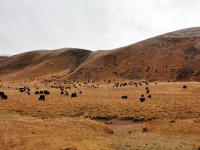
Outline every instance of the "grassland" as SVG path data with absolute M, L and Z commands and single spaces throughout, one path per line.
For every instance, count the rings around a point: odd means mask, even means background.
M 135 149 L 143 150 L 147 149 L 168 150 L 174 149 L 197 150 L 200 146 L 200 83 L 192 82 L 183 83 L 177 82 L 175 83 L 150 83 L 149 87 L 152 98 L 146 98 L 146 101 L 142 103 L 138 100 L 141 94 L 147 96 L 144 84 L 138 87 L 130 86 L 117 88 L 113 88 L 111 84 L 102 84 L 97 88 L 91 88 L 79 87 L 82 92 L 77 98 L 64 97 L 59 90 L 50 88 L 43 85 L 37 85 L 42 89 L 48 89 L 50 93 L 45 102 L 38 101 L 38 95 L 35 95 L 34 83 L 28 83 L 32 91 L 29 96 L 14 89 L 22 85 L 18 84 L 4 83 L 4 88 L 0 89 L 9 96 L 9 100 L 0 100 L 0 149 L 26 150 L 32 149 L 45 150 L 45 149 L 52 150 L 137 150 Z M 121 99 L 122 95 L 127 95 L 129 99 Z M 187 85 L 187 89 L 182 89 L 183 85 Z

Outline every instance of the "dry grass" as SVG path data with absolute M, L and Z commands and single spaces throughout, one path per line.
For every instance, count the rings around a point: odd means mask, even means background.
M 103 124 L 98 123 L 90 120 L 63 118 L 42 120 L 37 118 L 21 116 L 17 115 L 3 114 L 2 113 L 1 118 L 7 117 L 6 122 L 5 123 L 5 119 L 0 119 L 0 149 L 15 149 L 24 150 L 33 149 L 42 150 L 47 149 L 54 150 L 58 149 L 58 150 L 70 148 L 85 149 L 91 150 L 98 149 L 98 144 L 101 144 L 97 141 L 102 141 L 105 135 L 108 139 L 110 135 L 110 129 Z M 101 143 L 102 147 L 106 148 L 105 143 Z
M 13 88 L 5 89 L 1 89 L 9 95 L 9 100 L 5 101 L 0 101 L 0 149 L 29 149 L 50 149 L 63 150 L 68 148 L 82 150 L 109 150 L 116 149 L 114 150 L 155 149 L 197 149 L 200 145 L 200 117 L 200 98 L 199 94 L 200 88 L 200 83 L 160 83 L 156 85 L 153 83 L 149 85 L 152 98 L 147 100 L 143 103 L 139 102 L 139 96 L 145 93 L 145 86 L 136 88 L 132 87 L 119 88 L 113 89 L 111 85 L 101 85 L 99 89 L 95 89 L 81 88 L 83 94 L 74 99 L 68 98 L 61 96 L 58 90 L 54 89 L 48 89 L 51 93 L 45 102 L 38 102 L 38 96 L 32 94 L 30 96 L 20 93 Z M 121 95 L 128 95 L 128 100 L 122 100 Z M 89 118 L 100 120 L 98 122 L 90 120 Z M 181 87 L 186 84 L 187 90 Z M 7 83 L 7 85 L 14 87 L 18 85 L 12 85 Z M 143 132 L 144 127 L 147 131 Z
M 68 98 L 60 95 L 59 90 L 55 89 L 50 89 L 51 95 L 47 96 L 47 100 L 43 103 L 38 101 L 38 95 L 33 94 L 30 96 L 20 93 L 14 89 L 8 89 L 4 90 L 9 96 L 9 101 L 1 101 L 0 106 L 0 111 L 5 113 L 11 112 L 33 116 L 40 117 L 58 117 L 63 116 L 74 117 L 78 117 L 82 116 L 87 118 L 106 119 L 118 118 L 125 119 L 133 119 L 138 117 L 143 118 L 151 119 L 158 118 L 184 119 L 191 118 L 196 118 L 200 116 L 200 97 L 199 93 L 200 89 L 200 83 L 187 83 L 188 87 L 187 89 L 182 89 L 183 83 L 170 83 L 172 84 L 164 83 L 159 83 L 158 85 L 150 84 L 150 94 L 152 95 L 152 99 L 148 99 L 143 103 L 139 102 L 139 97 L 141 94 L 145 94 L 145 86 L 137 88 L 133 87 L 129 87 L 114 89 L 110 86 L 103 85 L 98 89 L 93 89 L 81 88 L 83 94 L 78 96 L 78 98 Z M 123 95 L 128 95 L 128 100 L 122 100 L 121 97 Z

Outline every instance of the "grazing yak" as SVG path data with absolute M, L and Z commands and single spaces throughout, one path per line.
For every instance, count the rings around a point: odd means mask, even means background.
M 152 98 L 152 96 L 150 95 L 148 95 L 148 98 Z
M 185 85 L 184 84 L 183 89 L 186 89 L 188 87 Z
M 6 96 L 4 92 L 0 92 L 0 99 L 7 100 L 8 98 L 8 97 L 7 94 Z
M 36 91 L 35 94 L 39 95 L 40 94 L 49 95 L 51 93 L 49 91 L 45 90 L 43 91 Z
M 45 101 L 45 95 L 40 95 L 39 100 L 40 101 Z
M 19 92 L 28 94 L 29 96 L 31 91 L 30 88 L 26 87 L 25 87 L 21 87 L 23 88 L 18 88 Z
M 128 96 L 122 96 L 121 99 L 128 99 Z
M 44 94 L 44 91 L 39 91 L 40 94 Z
M 143 94 L 142 94 L 140 98 L 140 102 L 144 102 L 145 100 L 145 98 Z
M 65 90 L 64 96 L 67 96 L 68 98 L 69 94 L 67 91 L 66 91 Z
M 50 93 L 49 91 L 45 90 L 44 89 L 44 94 L 47 95 L 51 94 Z
M 41 93 L 38 91 L 36 91 L 35 94 L 37 94 L 37 95 Z
M 71 94 L 71 98 L 73 98 L 77 97 L 77 93 L 75 92 Z

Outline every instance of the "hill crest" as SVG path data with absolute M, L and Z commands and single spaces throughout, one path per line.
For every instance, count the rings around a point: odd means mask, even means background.
M 69 48 L 50 51 L 46 50 L 42 51 L 36 51 L 28 52 L 13 56 L 4 58 L 0 57 L 0 79 L 11 79 L 15 80 L 22 79 L 27 79 L 42 78 L 56 80 L 99 80 L 97 81 L 106 80 L 129 80 L 172 81 L 195 81 L 200 79 L 200 69 L 199 65 L 200 61 L 200 27 L 195 27 L 176 31 L 161 35 L 123 47 L 111 50 L 93 51 Z

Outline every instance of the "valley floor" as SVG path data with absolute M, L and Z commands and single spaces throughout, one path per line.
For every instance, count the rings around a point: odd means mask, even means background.
M 18 92 L 15 88 L 20 86 L 20 84 L 3 83 L 4 87 L 0 91 L 4 91 L 8 96 L 8 100 L 0 100 L 0 149 L 3 150 L 56 150 L 150 150 L 196 150 L 200 149 L 200 83 L 188 83 L 150 83 L 149 88 L 150 93 L 146 93 L 145 85 L 137 87 L 129 86 L 117 88 L 113 88 L 111 84 L 107 85 L 103 84 L 96 88 L 79 87 L 82 92 L 77 98 L 66 97 L 60 94 L 59 90 L 46 87 L 42 85 L 38 85 L 40 89 L 48 89 L 51 93 L 46 98 L 45 102 L 38 101 L 38 95 L 34 95 L 34 84 L 29 85 L 32 90 L 31 95 Z M 143 93 L 146 99 L 142 104 L 139 99 Z M 128 96 L 128 99 L 121 99 L 121 96 Z M 182 87 L 187 84 L 187 89 Z M 148 94 L 153 97 L 147 98 Z M 76 89 L 71 89 L 71 92 Z

